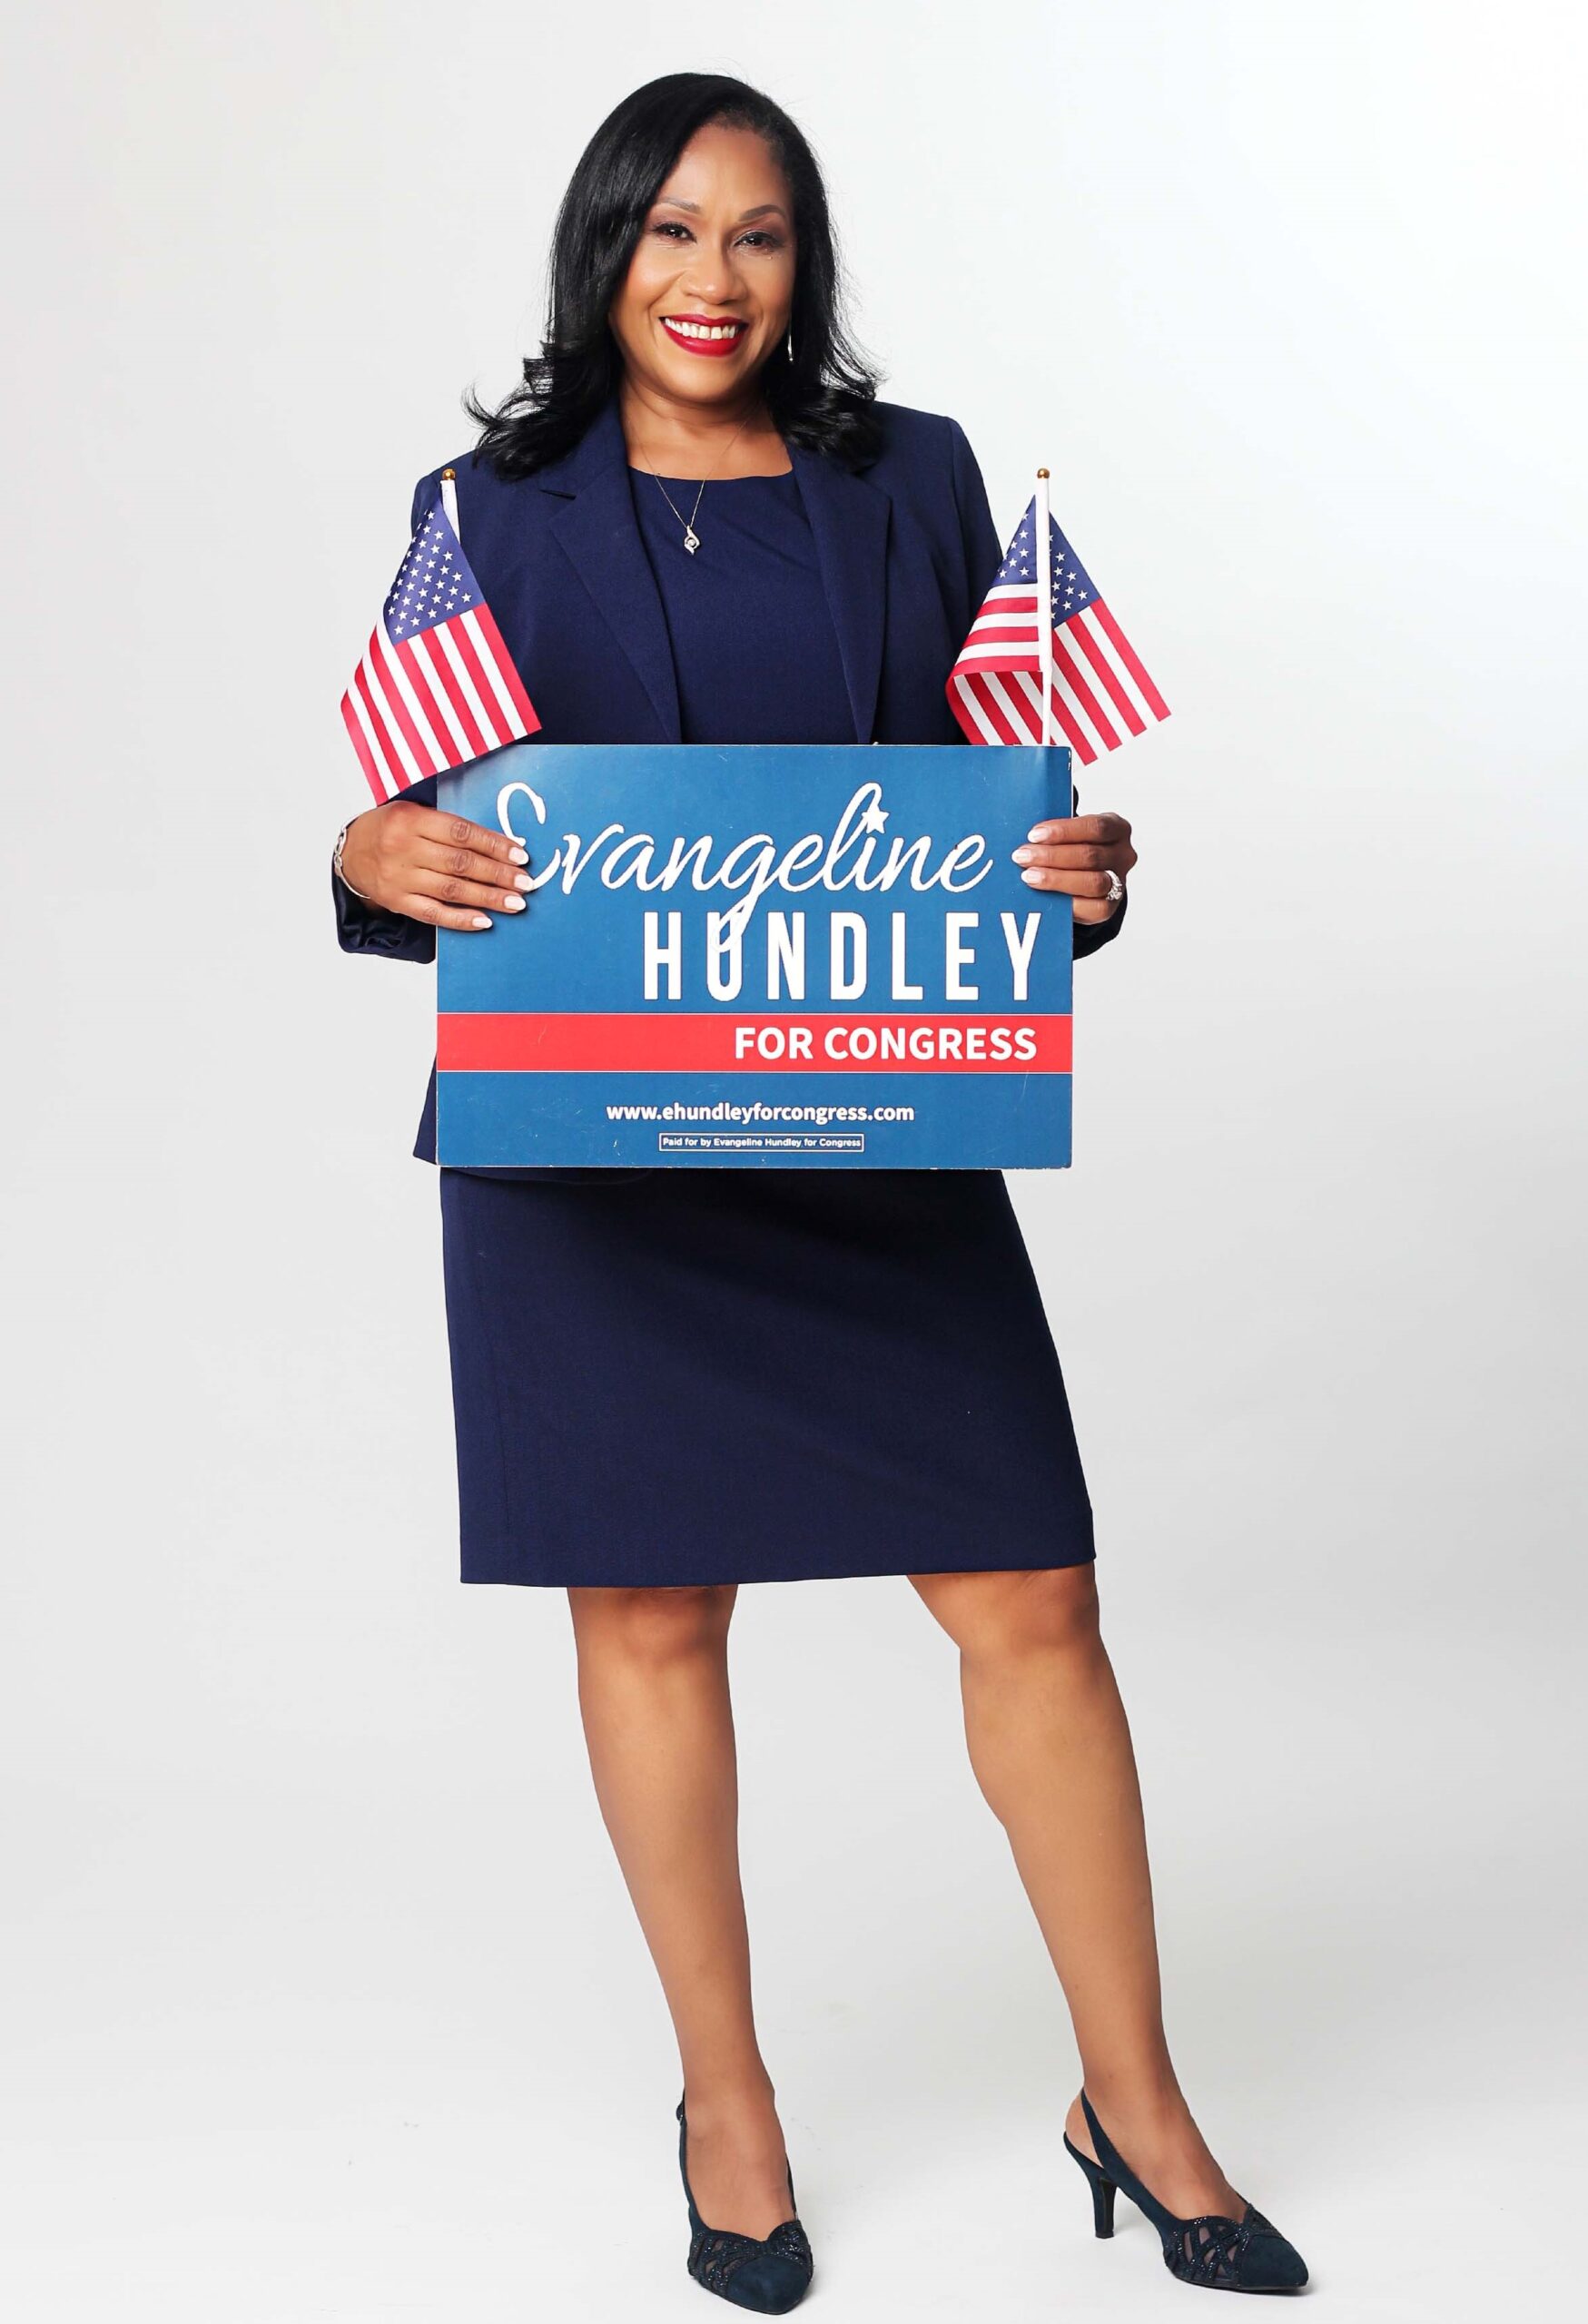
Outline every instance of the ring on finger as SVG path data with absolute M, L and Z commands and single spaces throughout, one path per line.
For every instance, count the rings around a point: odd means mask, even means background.
M 1110 868 L 1106 873 L 1109 883 L 1105 900 L 1111 905 L 1119 905 L 1125 892 L 1123 881 L 1118 872 Z

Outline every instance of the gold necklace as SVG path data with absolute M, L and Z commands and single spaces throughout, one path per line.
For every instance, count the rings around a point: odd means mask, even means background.
M 646 463 L 646 472 L 651 473 L 672 512 L 684 527 L 684 548 L 692 556 L 700 547 L 700 538 L 695 528 L 694 520 L 699 507 L 706 482 L 715 476 L 748 420 L 741 422 L 715 465 L 701 481 L 689 518 L 686 519 L 672 500 L 659 475 Z

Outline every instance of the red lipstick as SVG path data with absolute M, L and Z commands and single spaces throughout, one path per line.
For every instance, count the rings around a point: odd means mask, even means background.
M 697 314 L 681 314 L 660 318 L 662 325 L 672 343 L 694 354 L 708 357 L 722 357 L 732 353 L 746 336 L 749 326 L 739 318 Z M 704 338 L 674 327 L 679 324 L 691 324 L 705 328 L 733 327 L 726 336 L 715 338 Z

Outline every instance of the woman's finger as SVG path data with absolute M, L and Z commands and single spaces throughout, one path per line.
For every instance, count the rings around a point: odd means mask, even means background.
M 446 811 L 415 807 L 416 832 L 422 840 L 441 848 L 485 855 L 505 864 L 526 864 L 528 853 L 516 839 Z
M 434 897 L 416 892 L 400 898 L 391 908 L 409 917 L 435 926 L 465 932 L 484 931 L 495 924 L 488 914 L 470 909 L 459 909 L 446 905 Z
M 407 859 L 408 868 L 496 887 L 528 891 L 531 883 L 528 873 L 481 851 L 437 843 L 420 839 L 413 842 Z
M 518 891 L 426 868 L 422 865 L 409 865 L 403 875 L 411 891 L 429 895 L 447 906 L 459 910 L 469 909 L 518 912 L 525 909 L 527 898 Z
M 1109 845 L 1098 843 L 1024 843 L 1011 852 L 1014 862 L 1054 868 L 1099 871 L 1116 870 L 1122 875 L 1135 865 L 1139 859 L 1133 846 L 1127 841 Z
M 1027 835 L 1031 842 L 1068 844 L 1080 843 L 1110 847 L 1129 842 L 1132 827 L 1125 818 L 1109 810 L 1090 814 L 1046 820 L 1032 827 Z
M 1026 883 L 1044 891 L 1068 893 L 1074 897 L 1088 899 L 1105 899 L 1111 895 L 1114 877 L 1123 876 L 1108 871 L 1061 868 L 1042 864 L 1027 866 L 1021 876 Z

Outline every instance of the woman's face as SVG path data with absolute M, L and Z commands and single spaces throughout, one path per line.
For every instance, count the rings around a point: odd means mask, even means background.
M 608 315 L 628 373 L 636 383 L 670 399 L 704 406 L 735 403 L 788 328 L 794 285 L 795 251 L 790 190 L 768 144 L 755 132 L 713 124 L 702 128 L 681 152 L 645 221 L 625 280 Z

